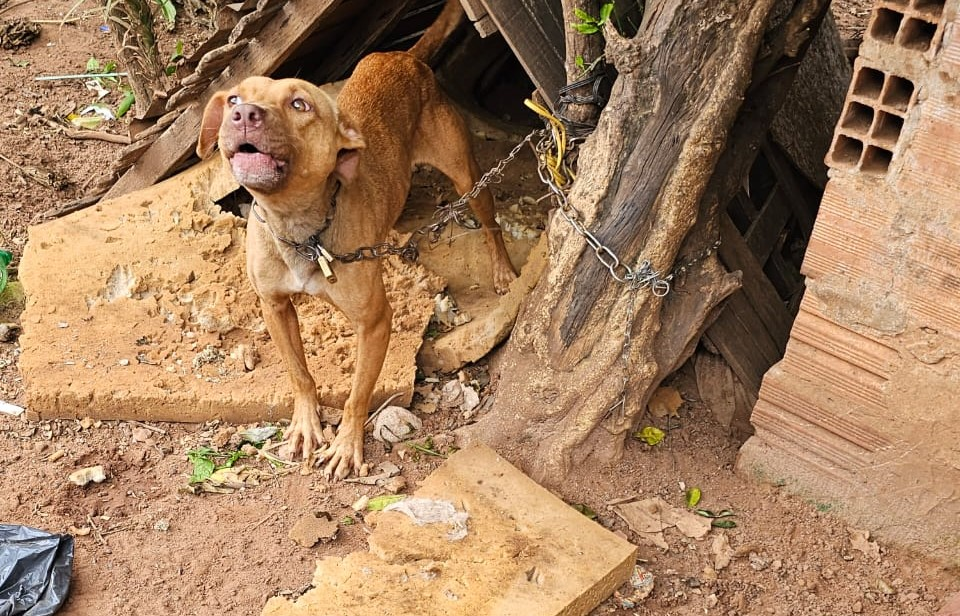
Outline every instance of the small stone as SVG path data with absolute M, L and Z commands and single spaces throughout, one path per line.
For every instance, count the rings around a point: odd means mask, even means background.
M 56 462 L 61 459 L 65 456 L 65 452 L 61 449 L 50 454 L 47 460 L 48 463 Z
M 85 417 L 79 421 L 79 423 L 81 430 L 89 430 L 94 424 L 94 420 L 89 417 Z
M 862 602 L 858 601 L 856 602 L 855 602 L 851 608 L 852 613 L 857 614 L 861 614 L 863 611 L 863 606 Z
M 246 443 L 241 446 L 240 451 L 245 455 L 251 457 L 256 457 L 260 451 L 255 446 L 249 443 Z
M 134 427 L 131 434 L 131 437 L 134 442 L 147 443 L 152 439 L 153 435 L 152 431 L 142 427 Z
M 68 476 L 68 480 L 72 483 L 78 486 L 83 487 L 91 483 L 101 483 L 106 480 L 106 474 L 103 465 L 99 465 L 85 468 L 75 471 Z
M 401 475 L 384 480 L 382 483 L 382 487 L 389 492 L 393 494 L 397 494 L 406 488 L 407 482 Z
M 35 453 L 41 453 L 49 447 L 49 443 L 42 441 L 38 441 L 33 445 L 33 449 Z
M 396 443 L 411 437 L 414 433 L 422 428 L 422 421 L 415 415 L 403 407 L 395 406 L 388 406 L 379 413 L 374 421 L 373 437 L 381 442 Z
M 0 323 L 0 342 L 12 342 L 17 338 L 20 332 L 20 327 L 13 323 Z
M 130 364 L 130 360 L 125 358 L 123 358 L 118 361 L 119 366 L 129 366 Z
M 365 462 L 363 463 L 362 463 L 357 474 L 361 477 L 365 477 L 369 476 L 369 464 Z
M 752 551 L 749 555 L 749 561 L 751 568 L 757 571 L 762 571 L 769 567 L 769 561 Z
M 360 512 L 365 510 L 370 499 L 368 495 L 363 495 L 352 504 L 351 506 L 355 511 Z
M 153 529 L 162 532 L 166 532 L 170 529 L 170 524 L 168 520 L 164 519 L 158 519 L 154 524 Z
M 231 438 L 236 431 L 236 427 L 232 426 L 225 426 L 218 429 L 211 438 L 211 443 L 215 448 L 222 449 L 228 444 Z

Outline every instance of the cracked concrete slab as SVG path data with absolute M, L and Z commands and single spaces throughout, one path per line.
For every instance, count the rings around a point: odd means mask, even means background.
M 586 615 L 629 578 L 635 565 L 636 547 L 590 520 L 533 481 L 485 445 L 473 445 L 455 453 L 425 480 L 414 497 L 450 504 L 457 513 L 467 515 L 465 538 L 452 541 L 451 524 L 441 522 L 418 525 L 401 511 L 386 511 L 368 514 L 365 521 L 374 528 L 369 538 L 369 551 L 352 553 L 344 557 L 327 557 L 318 562 L 311 589 L 294 602 L 277 596 L 267 602 L 261 616 L 320 616 L 349 614 L 353 616 L 474 614 L 488 616 L 562 616 Z

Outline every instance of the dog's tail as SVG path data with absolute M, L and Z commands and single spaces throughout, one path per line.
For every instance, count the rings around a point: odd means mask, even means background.
M 460 0 L 447 0 L 446 4 L 437 18 L 424 32 L 421 38 L 407 51 L 425 63 L 431 64 L 434 56 L 447 38 L 459 25 L 464 13 Z

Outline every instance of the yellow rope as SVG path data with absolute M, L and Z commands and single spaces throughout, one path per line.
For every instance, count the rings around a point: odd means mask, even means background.
M 575 175 L 566 165 L 564 161 L 567 145 L 567 136 L 566 129 L 562 122 L 541 105 L 529 99 L 525 99 L 524 104 L 548 122 L 551 127 L 553 148 L 543 152 L 545 164 L 557 186 L 562 187 L 573 181 Z

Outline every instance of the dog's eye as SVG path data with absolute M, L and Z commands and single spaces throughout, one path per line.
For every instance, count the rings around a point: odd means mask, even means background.
M 237 95 L 230 95 L 227 99 L 227 101 L 230 106 L 234 106 L 241 103 L 241 98 Z
M 311 108 L 309 104 L 304 99 L 300 98 L 296 98 L 291 101 L 291 107 L 296 110 L 302 112 L 309 111 Z

